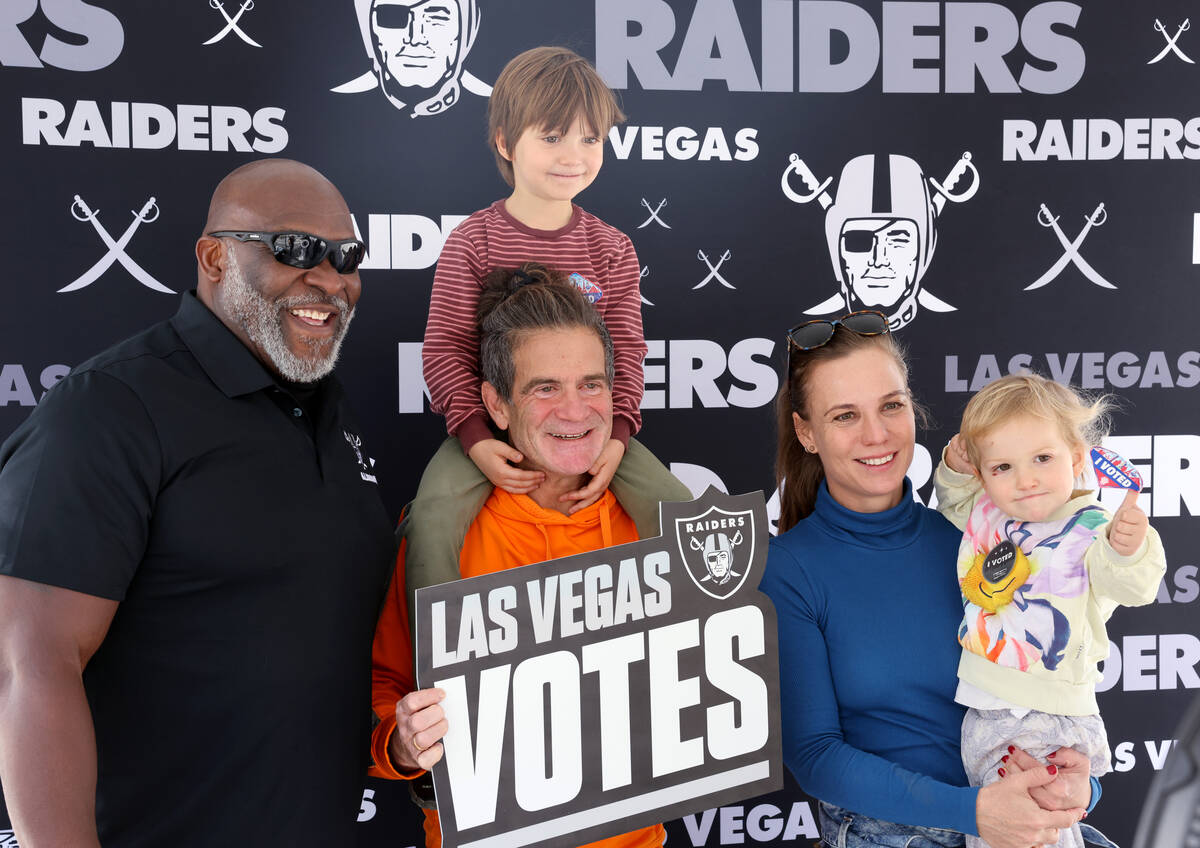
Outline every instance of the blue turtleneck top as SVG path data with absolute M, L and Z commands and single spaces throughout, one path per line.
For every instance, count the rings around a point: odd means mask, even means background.
M 860 814 L 903 824 L 947 828 L 976 835 L 976 788 L 969 787 L 960 759 L 960 729 L 964 708 L 954 702 L 960 649 L 955 635 L 963 607 L 953 567 L 961 535 L 944 517 L 912 500 L 911 484 L 906 479 L 900 505 L 881 513 L 856 513 L 836 503 L 823 482 L 812 514 L 772 541 L 761 588 L 774 602 L 778 615 L 784 760 L 804 790 L 814 796 Z

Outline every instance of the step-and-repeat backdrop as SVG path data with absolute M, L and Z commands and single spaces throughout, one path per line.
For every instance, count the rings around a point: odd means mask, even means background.
M 609 134 L 603 170 L 579 202 L 631 236 L 640 256 L 647 339 L 644 440 L 698 493 L 711 483 L 730 492 L 772 489 L 773 402 L 785 353 L 784 330 L 801 319 L 869 306 L 889 312 L 913 358 L 915 391 L 937 424 L 920 435 L 912 476 L 922 499 L 931 497 L 931 465 L 972 392 L 999 375 L 1024 367 L 1122 399 L 1111 446 L 1135 462 L 1148 483 L 1142 502 L 1167 544 L 1169 569 L 1153 606 L 1116 612 L 1100 696 L 1115 761 L 1095 823 L 1128 843 L 1148 785 L 1170 749 L 1174 724 L 1200 684 L 1197 615 L 1200 512 L 1200 364 L 1196 315 L 1200 278 L 1200 21 L 1193 34 L 1186 2 L 895 2 L 828 0 L 428 0 L 376 27 L 372 9 L 402 0 L 8 0 L 0 6 L 0 150 L 4 308 L 0 313 L 0 438 L 10 433 L 73 364 L 175 310 L 178 293 L 195 286 L 193 249 L 214 183 L 236 165 L 267 154 L 296 158 L 322 169 L 343 191 L 369 249 L 361 305 L 338 370 L 356 403 L 393 513 L 407 500 L 443 431 L 421 384 L 420 347 L 433 269 L 445 236 L 462 218 L 507 193 L 484 142 L 486 98 L 502 66 L 517 52 L 541 44 L 566 44 L 592 60 L 619 95 L 630 120 Z M 781 793 L 685 818 L 668 826 L 671 844 L 808 843 L 817 837 L 812 803 L 791 784 Z M 419 818 L 401 786 L 366 782 L 360 815 L 363 846 L 420 844 Z M 847 250 L 837 234 L 851 218 L 896 218 L 902 236 Z M 381 57 L 436 56 L 417 71 Z

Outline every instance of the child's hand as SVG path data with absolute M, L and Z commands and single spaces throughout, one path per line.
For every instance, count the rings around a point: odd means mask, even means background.
M 610 439 L 603 449 L 595 464 L 588 471 L 593 477 L 583 488 L 566 493 L 559 498 L 563 501 L 575 501 L 566 514 L 572 514 L 596 502 L 604 493 L 612 479 L 625 451 L 624 443 L 616 439 Z
M 527 494 L 537 488 L 545 479 L 544 472 L 521 469 L 514 466 L 524 458 L 521 453 L 509 445 L 496 439 L 483 439 L 473 445 L 468 452 L 469 457 L 493 485 L 513 494 Z
M 1138 491 L 1129 489 L 1121 506 L 1117 511 L 1109 525 L 1108 534 L 1110 544 L 1117 553 L 1123 556 L 1132 556 L 1139 550 L 1145 538 L 1148 526 L 1148 519 L 1145 513 L 1137 504 Z
M 946 463 L 953 471 L 964 474 L 975 474 L 975 468 L 966 451 L 961 435 L 956 433 L 949 442 L 945 455 Z

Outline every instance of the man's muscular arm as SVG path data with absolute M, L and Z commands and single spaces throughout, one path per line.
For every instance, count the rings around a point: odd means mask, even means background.
M 100 848 L 95 824 L 96 752 L 92 719 L 82 681 L 82 671 L 103 640 L 119 602 L 0 574 L 0 779 L 16 836 L 23 848 Z

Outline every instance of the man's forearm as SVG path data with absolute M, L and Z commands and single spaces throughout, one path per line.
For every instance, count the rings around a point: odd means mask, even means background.
M 95 822 L 96 758 L 93 724 L 79 670 L 68 663 L 41 666 L 35 660 L 16 670 L 10 666 L 0 669 L 0 780 L 12 825 L 22 848 L 99 848 Z

